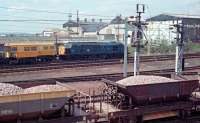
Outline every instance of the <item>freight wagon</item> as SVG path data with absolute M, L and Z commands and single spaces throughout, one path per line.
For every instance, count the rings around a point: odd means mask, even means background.
M 124 45 L 122 43 L 118 42 L 70 42 L 65 44 L 65 49 L 66 57 L 69 58 L 79 59 L 84 58 L 122 58 L 124 53 Z
M 75 94 L 75 90 L 73 90 L 66 88 L 66 90 L 61 90 L 45 92 L 32 93 L 22 94 L 4 96 L 0 96 L 0 122 L 14 122 L 14 123 L 22 121 L 46 119 L 64 116 L 68 114 L 68 112 L 70 116 L 70 110 L 74 109 L 73 108 L 71 104 L 70 106 L 70 97 L 74 95 Z
M 197 113 L 194 107 L 198 105 L 194 103 L 194 99 L 191 98 L 192 93 L 199 88 L 199 80 L 179 80 L 169 79 L 164 77 L 154 76 L 144 76 L 138 75 L 140 76 L 126 78 L 122 80 L 116 82 L 108 80 L 103 80 L 107 85 L 108 88 L 104 90 L 107 95 L 111 95 L 112 100 L 111 104 L 120 109 L 120 111 L 113 112 L 109 112 L 108 117 L 112 120 L 109 122 L 114 123 L 123 120 L 129 120 L 126 122 L 142 122 L 148 120 L 160 119 L 164 118 L 173 117 L 178 117 L 185 118 L 193 112 Z
M 118 88 L 118 93 L 122 93 L 127 97 L 129 97 L 129 102 L 131 99 L 132 104 L 136 106 L 139 105 L 143 105 L 163 102 L 167 102 L 181 100 L 188 100 L 192 93 L 193 92 L 199 87 L 199 81 L 197 80 L 187 80 L 183 81 L 171 79 L 163 77 L 155 76 L 145 76 L 142 75 L 138 76 L 133 76 L 119 81 L 115 83 L 107 83 L 113 85 Z

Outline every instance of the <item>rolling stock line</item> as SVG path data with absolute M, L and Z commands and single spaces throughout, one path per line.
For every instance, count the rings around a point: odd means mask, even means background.
M 70 64 L 82 64 L 94 62 L 114 62 L 112 63 L 118 62 L 123 59 L 116 58 L 108 59 L 99 59 L 101 58 L 96 59 L 88 58 L 89 59 L 78 60 L 74 60 L 68 59 L 64 61 L 59 61 L 47 62 L 43 62 L 35 64 L 27 64 L 11 65 L 13 64 L 9 65 L 2 65 L 1 64 L 0 69 L 6 69 L 17 68 L 34 67 L 40 67 L 46 65 L 51 66 L 55 65 Z M 173 60 L 175 59 L 175 55 L 171 54 L 167 55 L 155 55 L 145 56 L 141 56 L 141 60 L 139 61 L 144 62 L 156 61 Z M 187 59 L 194 58 L 200 58 L 200 53 L 187 53 L 189 54 L 185 54 L 185 58 Z M 129 57 L 128 60 L 129 63 L 132 63 L 134 59 L 133 57 Z
M 122 59 L 120 62 L 120 59 L 102 59 L 104 60 L 98 59 L 94 60 L 90 59 L 89 60 L 85 60 L 81 61 L 80 60 L 72 61 L 67 62 L 67 61 L 58 62 L 54 62 L 39 64 L 26 65 L 22 65 L 12 66 L 14 65 L 8 66 L 1 66 L 0 73 L 8 73 L 25 72 L 31 71 L 46 70 L 53 70 L 58 69 L 71 68 L 75 68 L 86 67 L 91 66 L 89 67 L 96 66 L 109 65 L 120 64 L 122 63 Z M 145 62 L 160 61 L 174 60 L 175 58 L 175 56 L 173 55 L 157 55 L 155 56 L 141 56 L 141 62 Z M 200 58 L 200 54 L 199 53 L 195 53 L 193 54 L 185 54 L 185 58 L 187 59 Z M 130 57 L 128 61 L 130 63 L 132 63 L 134 61 L 133 58 Z
M 27 85 L 34 86 L 32 85 L 37 85 L 37 83 L 42 84 L 40 83 L 46 84 L 50 84 L 52 82 L 58 82 L 56 81 L 63 83 L 71 82 L 82 81 L 91 81 L 102 80 L 102 78 L 105 78 L 111 80 L 118 80 L 122 78 L 123 74 L 121 73 L 117 73 L 113 74 L 105 74 L 99 75 L 87 76 L 69 77 L 57 78 L 38 81 L 38 80 L 29 81 L 29 84 L 26 84 L 28 83 L 24 81 L 11 83 L 16 85 L 18 84 L 23 85 L 23 82 L 27 87 Z M 172 73 L 173 69 L 165 69 L 161 70 L 145 71 L 143 71 L 142 74 L 164 74 L 162 75 L 166 76 L 171 73 Z M 76 97 L 75 95 L 74 100 L 75 102 L 73 103 L 78 105 L 81 104 L 90 103 L 90 99 L 88 98 L 87 100 L 84 96 L 78 97 L 80 96 Z M 100 102 L 104 99 L 106 99 L 105 101 L 109 101 L 109 99 L 107 100 L 107 98 L 103 98 L 101 97 L 105 95 L 93 95 L 92 97 L 91 95 L 92 101 L 92 103 L 99 102 Z M 191 117 L 187 117 L 187 119 L 184 119 L 188 121 L 199 120 L 199 116 L 192 115 Z M 191 70 L 200 69 L 200 66 L 192 66 L 194 67 L 189 67 L 185 69 L 187 70 Z M 196 74 L 198 73 L 192 72 L 186 72 L 185 74 Z M 129 73 L 129 75 L 132 75 L 134 73 Z M 177 121 L 178 123 L 178 119 L 174 119 Z
M 104 74 L 96 75 L 82 76 L 68 77 L 52 78 L 48 79 L 34 80 L 26 81 L 28 80 L 22 81 L 8 82 L 4 82 L 7 83 L 14 84 L 18 86 L 20 85 L 20 87 L 25 88 L 40 85 L 50 84 L 54 84 L 56 82 L 61 83 L 76 82 L 93 81 L 101 81 L 103 79 L 115 80 L 119 80 L 123 78 L 123 73 L 114 73 L 110 74 Z M 141 74 L 146 75 L 157 75 L 167 77 L 171 77 L 171 74 L 173 74 L 174 69 L 165 69 L 161 70 L 157 70 L 147 71 L 142 71 Z M 196 72 L 186 72 L 189 70 L 193 70 L 200 69 L 200 66 L 194 66 L 192 67 L 187 67 L 185 73 L 184 71 L 183 75 L 198 75 L 198 73 Z M 92 97 L 92 101 L 96 102 L 100 101 L 100 99 L 102 95 L 94 95 L 90 97 Z M 133 75 L 133 72 L 129 72 L 128 75 L 129 76 Z M 80 99 L 84 98 L 86 97 L 80 97 Z M 85 103 L 84 100 L 82 103 Z M 198 118 L 200 117 L 196 117 L 194 118 Z M 82 102 L 78 102 L 80 103 Z M 23 86 L 24 85 L 26 86 Z

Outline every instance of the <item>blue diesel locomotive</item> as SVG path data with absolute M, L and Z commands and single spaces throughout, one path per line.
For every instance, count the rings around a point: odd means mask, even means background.
M 65 49 L 66 57 L 69 58 L 75 59 L 88 58 L 122 58 L 124 54 L 124 46 L 123 44 L 119 42 L 114 42 L 115 41 L 111 42 L 70 42 L 65 44 Z

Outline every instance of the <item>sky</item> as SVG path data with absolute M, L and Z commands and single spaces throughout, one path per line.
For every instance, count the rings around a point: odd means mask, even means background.
M 75 18 L 76 11 L 79 10 L 81 21 L 85 18 L 89 20 L 93 18 L 98 18 L 95 20 L 102 18 L 108 21 L 118 15 L 122 15 L 123 17 L 128 16 L 132 16 L 136 15 L 135 12 L 135 7 L 137 3 L 142 3 L 146 5 L 146 13 L 142 16 L 145 18 L 149 18 L 162 13 L 170 13 L 185 14 L 200 15 L 200 0 L 0 0 L 0 20 L 22 20 L 26 19 L 31 20 L 39 19 L 58 20 L 63 20 L 65 21 L 49 22 L 16 22 L 0 21 L 0 29 L 1 27 L 0 33 L 39 33 L 46 29 L 53 28 L 62 28 L 63 23 L 68 20 L 68 13 L 74 13 L 73 18 Z M 43 10 L 51 12 L 63 12 L 61 13 L 52 13 L 40 12 L 36 11 L 34 12 L 28 10 Z M 91 16 L 92 15 L 99 15 L 97 16 Z M 84 16 L 89 14 L 90 16 Z M 15 9 L 8 9 L 13 8 Z

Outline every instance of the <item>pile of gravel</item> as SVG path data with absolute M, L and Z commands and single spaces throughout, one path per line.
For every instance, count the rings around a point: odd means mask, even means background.
M 200 99 L 200 92 L 193 92 L 192 95 L 192 97 L 199 99 Z
M 164 83 L 171 82 L 175 82 L 179 80 L 176 80 L 164 77 L 158 76 L 151 76 L 139 75 L 137 76 L 132 76 L 119 81 L 116 83 L 126 86 L 141 85 L 149 84 Z
M 5 96 L 16 95 L 21 93 L 23 89 L 19 87 L 12 84 L 4 83 L 0 83 L 0 96 Z
M 67 90 L 66 87 L 65 87 L 58 85 L 40 85 L 42 86 L 37 86 L 29 88 L 23 90 L 23 94 L 36 93 L 46 92 L 57 91 L 63 91 Z
M 67 88 L 59 85 L 45 85 L 37 86 L 25 89 L 23 89 L 19 87 L 12 84 L 4 83 L 0 83 L 0 96 L 6 96 L 15 95 L 24 94 L 37 93 L 46 92 L 59 91 L 63 91 L 67 90 Z

